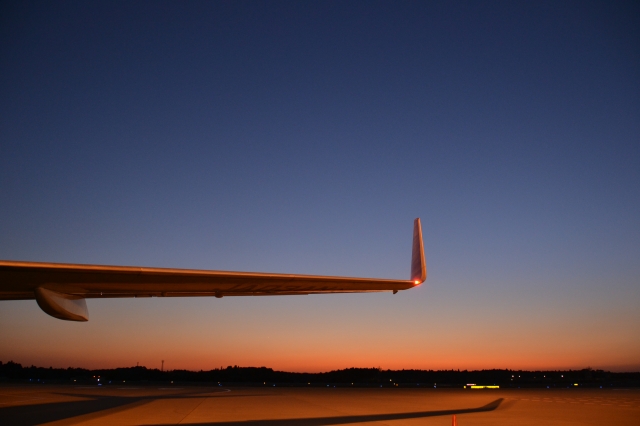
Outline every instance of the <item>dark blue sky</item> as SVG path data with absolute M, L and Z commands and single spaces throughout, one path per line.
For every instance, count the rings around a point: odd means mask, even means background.
M 431 322 L 453 310 L 467 313 L 451 329 L 408 332 L 407 340 L 437 339 L 445 331 L 468 341 L 474 327 L 493 328 L 480 336 L 490 343 L 522 334 L 540 335 L 533 345 L 550 347 L 537 365 L 514 352 L 506 358 L 489 358 L 481 367 L 558 366 L 640 367 L 640 313 L 640 15 L 640 5 L 630 2 L 139 2 L 3 2 L 0 16 L 0 255 L 2 259 L 395 277 L 408 277 L 412 218 L 422 217 L 430 276 L 426 286 L 393 301 L 418 321 Z M 307 312 L 330 310 L 345 322 L 371 315 L 370 306 L 389 306 L 386 294 L 235 303 L 237 315 L 262 302 L 283 313 L 303 302 L 308 311 L 285 315 L 291 321 L 303 321 Z M 0 328 L 14 321 L 27 326 L 38 310 L 32 302 L 1 302 Z M 591 348 L 585 339 L 569 355 L 559 349 L 569 336 L 587 336 L 593 331 L 611 351 L 581 359 Z M 103 308 L 103 324 L 144 304 L 115 301 Z M 430 367 L 414 360 L 446 357 L 442 352 L 427 355 L 416 348 L 400 367 Z M 220 301 L 178 302 L 185 309 L 219 309 Z M 446 368 L 463 368 L 474 363 L 462 359 Z M 547 341 L 544 335 L 555 324 L 562 328 Z M 310 354 L 307 368 L 324 368 Z M 478 323 L 477 314 L 490 311 L 496 314 Z M 148 305 L 151 318 L 165 309 Z M 353 333 L 374 333 L 364 325 Z

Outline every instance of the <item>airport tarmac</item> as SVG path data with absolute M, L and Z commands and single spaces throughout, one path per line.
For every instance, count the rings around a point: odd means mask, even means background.
M 587 389 L 481 390 L 400 388 L 295 388 L 275 387 L 253 388 L 150 385 L 132 385 L 84 386 L 37 384 L 29 385 L 1 384 L 0 389 L 0 424 L 5 425 L 133 425 L 168 425 L 179 424 L 229 426 L 285 426 L 358 425 L 452 425 L 452 415 L 456 414 L 458 426 L 485 425 L 640 425 L 640 390 Z

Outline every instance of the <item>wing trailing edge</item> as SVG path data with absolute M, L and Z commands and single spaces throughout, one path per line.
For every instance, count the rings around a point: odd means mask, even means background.
M 356 293 L 406 290 L 419 285 L 426 280 L 427 275 L 420 219 L 414 221 L 410 280 L 326 276 L 180 269 L 49 263 L 11 261 L 0 261 L 0 300 L 35 299 L 44 312 L 59 319 L 75 321 L 88 321 L 86 298 L 161 297 L 240 296 L 299 295 L 330 293 Z

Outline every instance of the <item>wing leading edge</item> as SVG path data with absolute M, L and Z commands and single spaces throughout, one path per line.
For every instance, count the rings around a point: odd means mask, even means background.
M 43 311 L 59 319 L 78 321 L 88 321 L 88 313 L 85 298 L 152 297 L 237 296 L 290 295 L 391 291 L 395 292 L 412 288 L 424 282 L 427 276 L 420 219 L 416 218 L 414 224 L 411 270 L 411 278 L 406 280 L 264 273 L 115 266 L 5 261 L 0 261 L 0 300 L 14 300 L 35 299 Z

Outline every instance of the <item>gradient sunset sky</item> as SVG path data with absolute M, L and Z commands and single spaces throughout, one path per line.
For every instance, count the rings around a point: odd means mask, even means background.
M 217 2 L 6 2 L 0 4 L 0 259 L 394 278 L 409 278 L 413 218 L 422 218 L 429 278 L 420 288 L 398 293 L 234 298 L 173 298 L 88 300 L 90 322 L 74 324 L 49 317 L 32 301 L 0 301 L 0 360 L 45 366 L 99 368 L 141 365 L 153 368 L 206 370 L 228 365 L 265 366 L 288 371 L 321 371 L 349 367 L 444 369 L 512 368 L 517 369 L 603 368 L 618 371 L 640 370 L 640 8 L 638 1 L 384 2 L 233 1 Z

